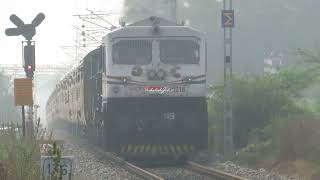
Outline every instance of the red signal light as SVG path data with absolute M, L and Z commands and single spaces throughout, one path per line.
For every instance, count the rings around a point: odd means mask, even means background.
M 28 70 L 32 70 L 32 66 L 30 65 L 28 65 L 27 68 Z

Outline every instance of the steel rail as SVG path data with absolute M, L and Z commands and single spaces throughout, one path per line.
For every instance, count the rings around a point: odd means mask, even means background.
M 120 164 L 120 165 L 124 167 L 129 171 L 145 179 L 150 180 L 166 180 L 152 173 L 140 168 L 137 166 L 126 161 L 111 153 L 107 153 L 107 156 L 111 159 L 115 161 Z
M 210 177 L 217 178 L 223 180 L 246 180 L 248 179 L 238 176 L 228 173 L 218 170 L 206 167 L 193 162 L 189 162 L 191 161 L 187 162 L 187 167 L 191 170 L 200 174 L 202 174 L 206 175 Z

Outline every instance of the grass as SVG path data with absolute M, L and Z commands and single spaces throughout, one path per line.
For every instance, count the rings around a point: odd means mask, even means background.
M 320 156 L 319 158 L 320 150 L 320 120 L 315 118 L 303 117 L 294 117 L 296 118 L 284 119 L 276 119 L 272 127 L 272 132 L 274 136 L 271 144 L 263 146 L 263 143 L 256 144 L 252 144 L 245 149 L 253 149 L 241 153 L 238 159 L 241 164 L 245 164 L 251 167 L 254 167 L 270 169 L 285 174 L 296 174 L 308 180 L 315 179 L 320 179 Z
M 40 179 L 40 159 L 41 155 L 39 145 L 36 140 L 40 138 L 43 138 L 45 134 L 45 130 L 40 131 L 40 118 L 37 123 L 35 132 L 29 136 L 23 137 L 21 132 L 21 128 L 17 128 L 18 126 L 12 123 L 10 124 L 8 129 L 0 131 L 0 180 L 35 180 Z

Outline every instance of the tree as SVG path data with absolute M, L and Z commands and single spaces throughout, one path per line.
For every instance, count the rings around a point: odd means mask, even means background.
M 247 146 L 251 132 L 257 129 L 263 129 L 270 124 L 272 119 L 276 117 L 285 117 L 296 114 L 304 113 L 304 110 L 299 108 L 296 104 L 294 91 L 295 92 L 305 86 L 292 86 L 290 89 L 285 85 L 289 83 L 281 74 L 262 77 L 238 77 L 234 79 L 233 88 L 233 102 L 234 124 L 234 140 L 236 148 L 241 148 Z M 210 125 L 214 127 L 222 132 L 223 122 L 223 104 L 224 90 L 223 86 L 218 86 L 220 87 L 211 88 L 211 95 L 209 102 L 209 109 Z M 268 137 L 261 137 L 260 141 Z
M 8 77 L 4 75 L 4 73 L 0 71 L 0 95 L 5 96 L 9 94 L 8 89 L 9 91 L 9 81 Z
M 14 98 L 10 92 L 11 92 L 10 83 L 9 79 L 4 73 L 0 71 L 0 122 L 16 121 L 19 120 L 19 116 L 17 110 L 17 109 L 14 105 L 14 101 L 13 103 Z
M 319 82 L 320 78 L 320 50 L 319 48 L 315 48 L 315 50 L 299 49 L 298 48 L 297 54 L 299 57 L 300 61 L 295 68 L 295 72 L 300 72 L 301 76 L 290 76 L 290 79 L 295 80 L 300 80 L 301 84 L 305 86 L 308 86 L 310 88 L 303 90 L 305 91 L 300 91 L 300 94 L 304 96 L 304 98 L 308 103 L 308 104 L 313 111 L 315 113 L 319 115 L 320 113 L 320 86 Z

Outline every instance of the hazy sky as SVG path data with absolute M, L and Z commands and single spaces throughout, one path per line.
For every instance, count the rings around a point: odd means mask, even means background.
M 25 24 L 29 24 L 37 14 L 41 12 L 45 14 L 46 18 L 37 28 L 37 33 L 33 38 L 36 42 L 36 64 L 61 64 L 71 60 L 71 58 L 64 53 L 61 46 L 70 46 L 75 45 L 75 39 L 76 29 L 71 26 L 76 24 L 77 18 L 72 15 L 79 14 L 88 13 L 87 8 L 94 11 L 105 11 L 107 12 L 112 11 L 120 14 L 123 0 L 43 0 L 9 0 L 2 3 L 0 7 L 0 51 L 1 55 L 0 64 L 7 64 L 11 63 L 18 64 L 22 64 L 21 46 L 21 42 L 25 38 L 22 36 L 5 36 L 5 29 L 16 27 L 9 19 L 11 14 L 15 14 L 23 20 Z M 113 22 L 118 25 L 117 21 Z

